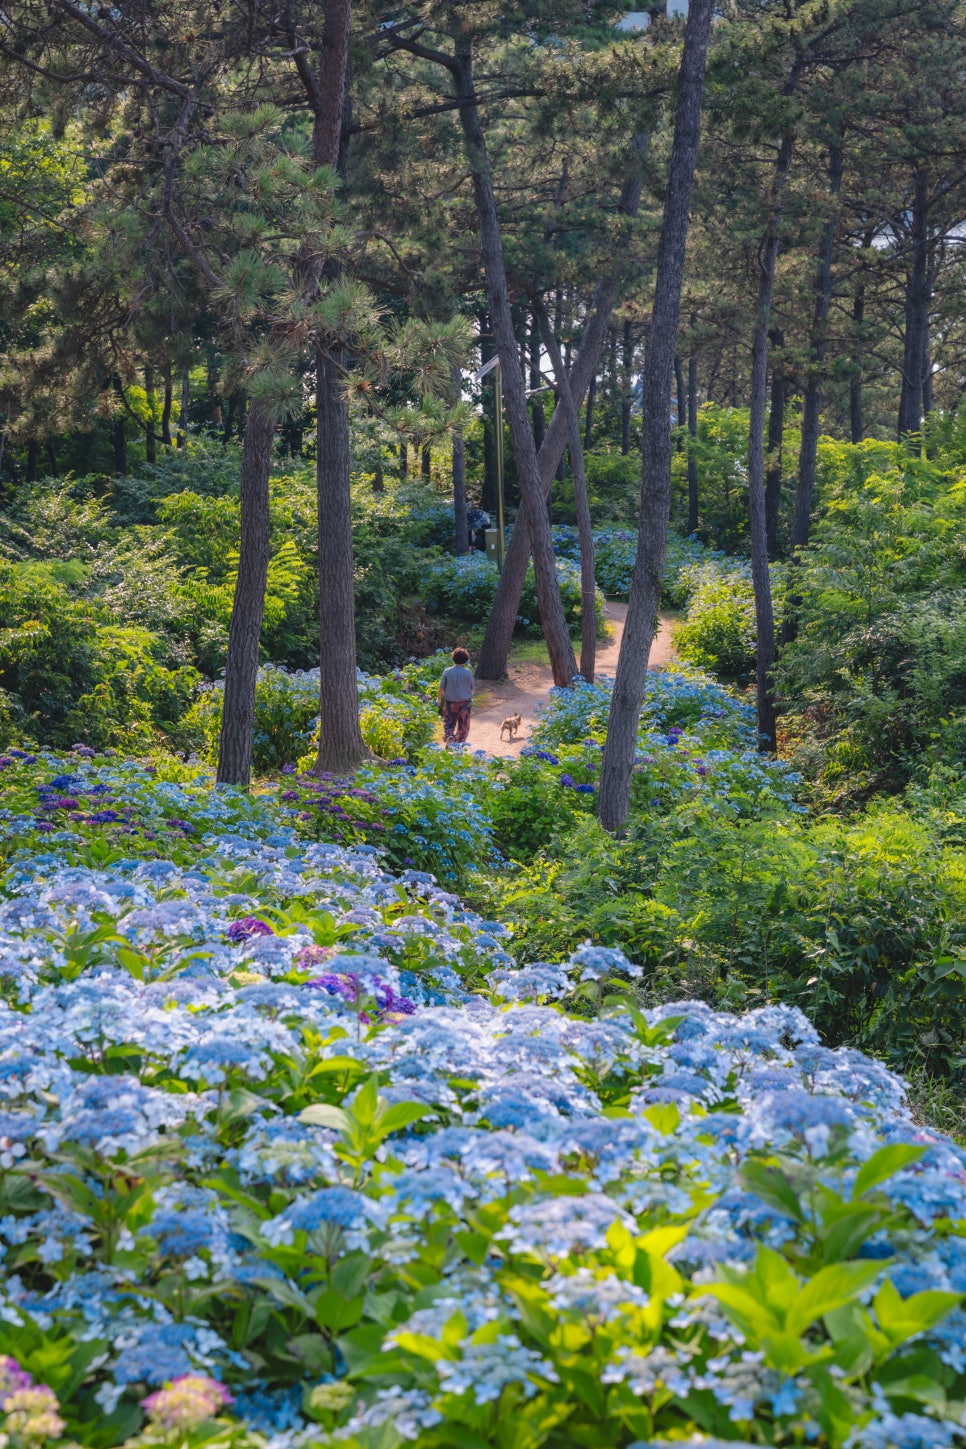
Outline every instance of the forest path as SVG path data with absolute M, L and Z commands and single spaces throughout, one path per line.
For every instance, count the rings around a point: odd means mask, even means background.
M 515 664 L 511 656 L 507 680 L 479 683 L 474 703 L 468 745 L 471 750 L 483 750 L 492 756 L 516 757 L 529 741 L 530 732 L 537 724 L 537 708 L 546 701 L 553 682 L 549 663 L 524 659 Z M 604 610 L 609 629 L 608 638 L 597 643 L 596 674 L 615 675 L 628 605 L 622 602 L 608 601 Z M 649 658 L 649 669 L 665 668 L 675 657 L 672 637 L 673 617 L 662 613 Z M 501 736 L 501 725 L 506 716 L 522 714 L 520 731 L 513 742 Z

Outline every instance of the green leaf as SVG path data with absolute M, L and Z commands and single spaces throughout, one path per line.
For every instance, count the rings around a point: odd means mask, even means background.
M 858 1198 L 905 1167 L 922 1158 L 926 1151 L 926 1147 L 909 1144 L 896 1143 L 886 1146 L 880 1149 L 863 1164 L 856 1177 L 852 1193 L 853 1200 Z
M 681 1120 L 679 1109 L 675 1103 L 654 1104 L 644 1110 L 643 1115 L 661 1135 L 670 1135 L 677 1130 Z
M 879 1276 L 881 1265 L 878 1261 L 839 1263 L 822 1268 L 804 1286 L 787 1314 L 786 1326 L 789 1332 L 802 1333 L 817 1319 L 848 1303 Z
M 331 1128 L 340 1132 L 346 1132 L 351 1129 L 352 1123 L 348 1113 L 343 1109 L 330 1104 L 318 1103 L 303 1109 L 299 1114 L 299 1120 L 309 1125 L 316 1125 Z
M 771 1167 L 759 1162 L 749 1161 L 740 1172 L 740 1180 L 747 1189 L 783 1215 L 801 1223 L 806 1220 L 794 1189 L 786 1174 L 776 1167 Z
M 381 1136 L 386 1136 L 419 1120 L 437 1117 L 436 1113 L 424 1104 L 412 1101 L 393 1104 L 384 1110 L 377 1119 L 377 1125 Z

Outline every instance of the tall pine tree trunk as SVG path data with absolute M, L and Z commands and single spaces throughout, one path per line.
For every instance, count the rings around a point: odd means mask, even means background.
M 481 679 L 501 679 L 505 674 L 511 639 L 526 576 L 530 552 L 530 542 L 525 515 L 518 515 L 506 552 L 504 566 L 487 623 L 476 672 Z M 570 374 L 571 390 L 574 402 L 579 409 L 598 365 L 611 314 L 619 294 L 621 279 L 619 258 L 614 271 L 598 283 L 583 334 L 580 350 Z M 550 420 L 538 460 L 539 476 L 544 499 L 548 499 L 558 464 L 563 456 L 568 436 L 564 410 L 558 401 Z M 629 173 L 623 185 L 617 213 L 632 218 L 638 211 L 643 188 L 643 163 L 649 138 L 640 136 L 634 138 L 629 149 Z M 559 297 L 554 326 L 555 334 L 559 335 Z
M 849 391 L 850 409 L 850 441 L 854 444 L 861 442 L 864 436 L 863 379 L 863 356 L 866 282 L 865 278 L 866 266 L 865 257 L 872 246 L 875 234 L 874 228 L 869 227 L 862 236 L 862 256 L 856 274 L 853 290 L 851 339 L 852 355 L 851 360 L 852 366 Z
M 799 462 L 790 542 L 793 552 L 807 545 L 810 528 L 816 467 L 820 416 L 823 399 L 822 386 L 827 340 L 827 328 L 832 292 L 832 263 L 836 224 L 834 211 L 843 175 L 843 150 L 840 143 L 829 147 L 829 193 L 830 213 L 822 232 L 814 285 L 814 299 L 809 368 L 803 402 Z
M 320 602 L 320 740 L 315 770 L 339 774 L 350 771 L 371 755 L 361 736 L 357 682 L 352 524 L 349 479 L 351 462 L 348 406 L 341 386 L 339 362 L 320 350 L 316 355 L 318 428 L 316 470 L 318 513 L 318 555 Z
M 646 361 L 642 418 L 643 468 L 637 554 L 630 590 L 628 611 L 619 655 L 601 771 L 599 817 L 606 830 L 618 830 L 626 820 L 648 661 L 657 619 L 670 510 L 671 431 L 670 404 L 690 206 L 701 127 L 701 105 L 713 0 L 690 0 L 679 76 L 674 130 L 657 263 L 653 316 Z
M 255 712 L 255 696 L 259 656 L 259 647 L 270 553 L 269 484 L 275 424 L 270 407 L 253 401 L 244 437 L 240 471 L 240 551 L 227 651 L 217 774 L 217 781 L 247 787 L 250 778 Z
M 914 170 L 912 206 L 909 234 L 909 256 L 905 290 L 903 363 L 898 423 L 898 440 L 919 434 L 922 422 L 924 370 L 928 347 L 929 303 L 929 200 L 927 175 L 920 165 Z
M 176 444 L 178 449 L 182 450 L 186 449 L 187 440 L 188 417 L 190 397 L 190 372 L 189 367 L 187 363 L 182 366 L 180 407 L 177 440 Z
M 535 302 L 535 313 L 539 318 L 543 339 L 557 382 L 557 390 L 567 416 L 571 462 L 574 478 L 574 491 L 579 543 L 581 594 L 581 640 L 580 675 L 585 682 L 593 684 L 596 670 L 596 643 L 597 639 L 595 562 L 593 534 L 579 417 L 558 342 L 542 304 Z
M 471 51 L 463 43 L 458 47 L 453 71 L 477 214 L 489 310 L 497 352 L 500 358 L 503 393 L 521 493 L 521 508 L 527 518 L 541 621 L 555 685 L 569 688 L 577 670 L 558 583 L 550 525 L 544 503 L 509 298 L 498 213 L 475 95 Z
M 172 375 L 172 367 L 170 359 L 166 361 L 164 370 L 163 399 L 161 419 L 161 436 L 163 445 L 169 450 L 172 446 L 172 438 L 170 426 L 173 398 Z
M 769 328 L 785 189 L 794 147 L 793 135 L 787 133 L 781 141 L 772 180 L 769 221 L 760 253 L 759 274 L 751 360 L 748 462 L 748 492 L 752 575 L 755 598 L 757 714 L 759 746 L 762 750 L 774 750 L 776 736 L 776 717 L 772 685 L 772 678 L 776 657 L 775 623 L 769 568 L 765 498 L 764 432 L 767 391 Z
M 316 350 L 317 437 L 316 471 L 320 613 L 320 740 L 315 769 L 320 772 L 346 773 L 371 756 L 360 731 L 356 659 L 355 608 L 350 474 L 351 460 L 348 402 L 340 382 L 346 359 L 319 346 Z M 316 81 L 306 87 L 313 111 L 312 162 L 316 167 L 331 166 L 345 179 L 346 157 L 344 145 L 351 24 L 351 0 L 322 0 L 324 23 Z
M 774 560 L 778 552 L 778 531 L 783 475 L 783 462 L 782 451 L 784 428 L 784 418 L 788 387 L 788 376 L 784 359 L 776 357 L 772 360 L 765 485 L 766 532 L 769 558 Z M 784 335 L 781 329 L 772 329 L 770 336 L 772 350 L 776 351 L 784 346 Z
M 687 402 L 688 414 L 688 451 L 687 462 L 688 498 L 687 533 L 692 535 L 697 530 L 699 521 L 699 493 L 696 449 L 697 431 L 697 356 L 692 352 L 688 362 L 687 386 L 688 392 Z
M 630 320 L 625 320 L 623 328 L 622 363 L 622 382 L 620 407 L 621 423 L 621 437 L 620 448 L 622 456 L 626 456 L 630 453 L 631 435 L 632 393 L 633 337 L 633 327 Z
M 144 371 L 145 390 L 148 414 L 145 424 L 145 451 L 146 461 L 150 464 L 155 463 L 157 454 L 156 447 L 154 377 L 154 368 L 149 364 L 145 364 Z
M 535 311 L 531 311 L 531 318 L 529 357 L 529 386 L 533 394 L 531 402 L 532 424 L 535 445 L 538 455 L 545 436 L 546 426 L 542 388 L 540 336 L 539 322 Z

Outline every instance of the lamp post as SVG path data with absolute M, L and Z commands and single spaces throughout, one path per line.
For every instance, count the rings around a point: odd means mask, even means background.
M 502 574 L 505 554 L 504 486 L 503 446 L 504 442 L 503 424 L 502 377 L 499 356 L 495 355 L 481 368 L 470 376 L 473 384 L 481 382 L 491 371 L 494 377 L 494 412 L 497 491 L 497 561 L 498 575 Z M 525 392 L 527 398 L 548 390 L 554 390 L 553 383 L 547 383 Z
M 499 356 L 495 355 L 480 369 L 472 375 L 471 382 L 479 383 L 492 371 L 494 375 L 494 410 L 497 498 L 497 562 L 498 574 L 502 574 L 505 551 L 503 441 L 502 379 Z

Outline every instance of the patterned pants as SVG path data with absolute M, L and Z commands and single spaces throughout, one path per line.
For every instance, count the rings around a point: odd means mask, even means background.
M 444 740 L 445 744 L 466 742 L 468 736 L 471 712 L 471 701 L 445 701 L 443 718 Z

